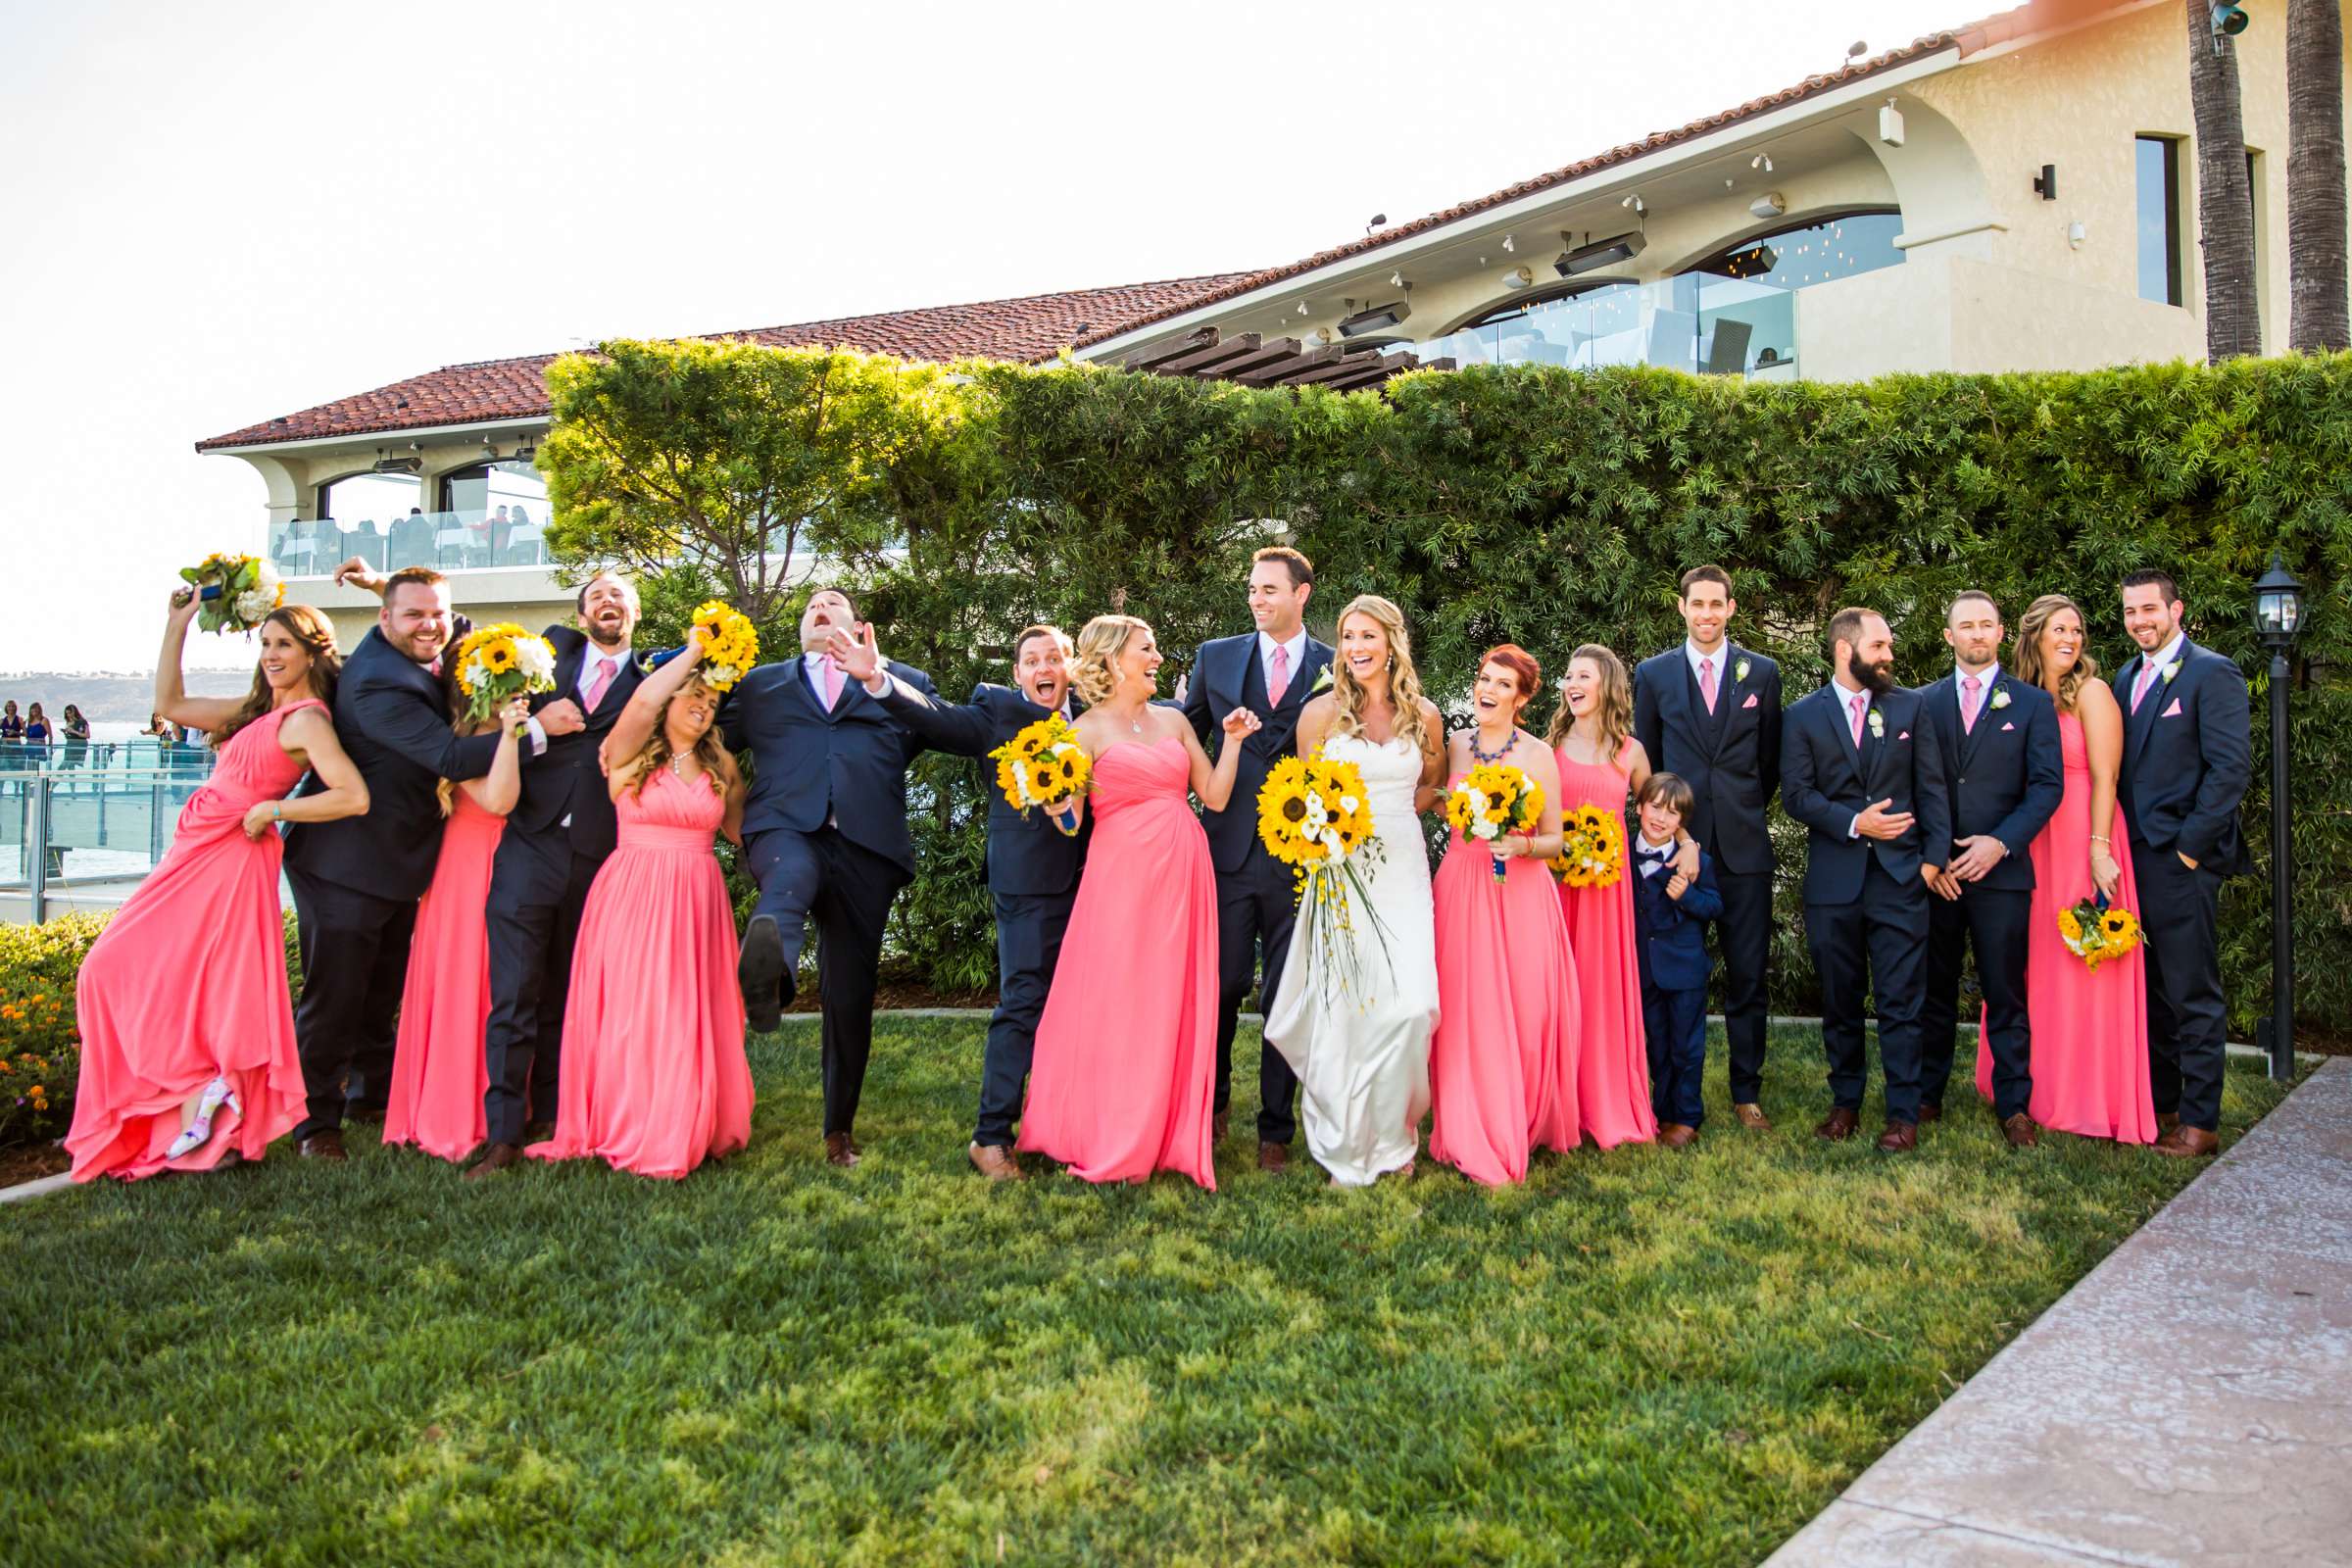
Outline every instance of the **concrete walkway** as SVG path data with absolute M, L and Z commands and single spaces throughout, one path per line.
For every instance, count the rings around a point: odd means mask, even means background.
M 1771 1558 L 1772 1568 L 1844 1565 L 2194 1564 L 2285 1568 L 2352 1563 L 2352 1057 L 2329 1060 Z

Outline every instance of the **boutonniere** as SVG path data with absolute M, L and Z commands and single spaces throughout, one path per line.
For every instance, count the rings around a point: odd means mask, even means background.
M 1748 677 L 1751 665 L 1747 659 L 1741 658 L 1735 662 L 1734 669 L 1735 683 L 1743 683 Z
M 1884 715 L 1878 708 L 1874 707 L 1869 710 L 1867 717 L 1868 726 L 1873 737 L 1879 739 L 1884 739 L 1885 725 Z
M 1996 688 L 1989 705 L 1991 710 L 1998 710 L 2011 705 L 2011 696 L 2006 688 Z
M 2163 682 L 2169 686 L 2181 667 L 2181 662 L 2176 659 L 2165 663 L 2160 669 L 2160 676 Z
M 1331 689 L 1335 684 L 1334 667 L 1327 663 L 1319 673 L 1317 678 L 1310 688 L 1310 696 Z

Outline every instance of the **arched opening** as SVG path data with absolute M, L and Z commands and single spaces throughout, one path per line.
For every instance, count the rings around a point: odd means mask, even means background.
M 415 475 L 361 469 L 316 485 L 312 519 L 293 519 L 272 528 L 271 553 L 281 571 L 291 575 L 323 575 L 345 560 L 356 556 L 381 571 L 391 560 L 393 539 L 408 518 L 420 514 L 421 483 Z
M 544 526 L 550 514 L 546 485 L 532 462 L 521 460 L 492 460 L 452 470 L 440 476 L 441 504 L 434 549 L 445 566 L 491 566 L 538 564 L 544 561 Z
M 1639 336 L 1642 287 L 1624 279 L 1579 279 L 1539 288 L 1480 307 L 1449 332 L 1420 346 L 1422 359 L 1450 358 L 1458 365 L 1545 364 L 1578 368 L 1640 362 L 1638 353 L 1630 360 L 1619 356 L 1629 340 Z
M 1749 235 L 1707 256 L 1679 273 L 1676 308 L 1688 313 L 1691 367 L 1705 373 L 1754 373 L 1793 365 L 1796 345 L 1795 293 L 1817 285 L 1902 264 L 1905 252 L 1895 244 L 1903 230 L 1903 216 L 1893 209 L 1872 208 L 1844 212 Z

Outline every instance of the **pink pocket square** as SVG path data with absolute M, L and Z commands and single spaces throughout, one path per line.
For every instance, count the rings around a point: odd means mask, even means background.
M 1910 737 L 1908 731 L 1903 731 L 1898 734 L 1897 741 L 1907 741 Z
M 2013 722 L 2006 721 L 2001 725 L 2002 732 L 2009 732 L 2014 730 L 2015 726 Z
M 1756 694 L 1750 693 L 1741 705 L 1742 710 L 1755 709 L 1758 705 L 1758 698 Z
M 2160 717 L 2179 716 L 2182 710 L 2180 699 L 2176 699 L 2161 712 Z

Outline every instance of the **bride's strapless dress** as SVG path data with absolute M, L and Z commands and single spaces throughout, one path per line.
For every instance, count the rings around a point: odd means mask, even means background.
M 1312 1154 L 1341 1185 L 1362 1186 L 1414 1160 L 1420 1123 L 1430 1106 L 1429 1051 L 1439 1009 L 1431 875 L 1413 798 L 1423 768 L 1421 754 L 1399 738 L 1381 745 L 1349 735 L 1325 742 L 1325 757 L 1356 765 L 1364 778 L 1383 856 L 1360 863 L 1368 896 L 1354 910 L 1356 994 L 1343 988 L 1343 965 L 1332 965 L 1300 921 L 1264 1029 L 1267 1044 L 1291 1064 L 1302 1088 L 1304 1132 Z M 1385 948 L 1369 917 L 1375 913 L 1385 930 Z

